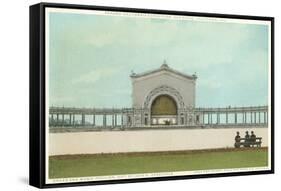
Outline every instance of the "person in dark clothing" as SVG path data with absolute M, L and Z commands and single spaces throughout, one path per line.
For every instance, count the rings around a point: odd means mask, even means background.
M 239 148 L 240 146 L 240 137 L 241 139 L 239 131 L 236 132 L 235 141 L 235 146 L 234 144 L 235 148 Z
M 251 132 L 251 136 L 250 137 L 251 143 L 255 143 L 256 141 L 256 136 L 252 130 Z
M 245 138 L 245 147 L 250 147 L 250 143 L 249 145 L 250 141 L 250 136 L 248 131 L 246 131 Z

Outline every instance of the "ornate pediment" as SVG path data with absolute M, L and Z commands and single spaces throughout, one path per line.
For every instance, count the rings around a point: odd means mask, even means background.
M 185 74 L 176 70 L 173 69 L 169 67 L 166 61 L 164 60 L 163 64 L 159 68 L 145 72 L 137 74 L 133 72 L 132 73 L 130 76 L 131 78 L 135 79 L 144 77 L 156 74 L 156 73 L 160 73 L 164 71 L 168 73 L 172 73 L 172 74 L 176 75 L 192 80 L 196 80 L 197 78 L 196 74 L 191 75 Z

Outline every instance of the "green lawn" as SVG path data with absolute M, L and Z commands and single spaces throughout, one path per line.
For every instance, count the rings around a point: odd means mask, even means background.
M 50 157 L 49 164 L 49 174 L 50 178 L 60 178 L 75 177 L 92 176 L 107 175 L 126 174 L 145 173 L 158 172 L 179 171 L 198 170 L 217 169 L 267 166 L 268 159 L 267 154 L 267 149 L 263 148 L 258 149 L 254 148 L 252 149 L 225 150 L 213 151 L 212 150 L 206 151 L 200 151 L 169 153 L 146 153 L 124 154 L 79 155 L 57 156 Z

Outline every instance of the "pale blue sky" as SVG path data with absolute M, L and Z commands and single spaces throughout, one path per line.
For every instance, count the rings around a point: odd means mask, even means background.
M 160 67 L 165 58 L 169 66 L 176 70 L 189 74 L 197 73 L 196 100 L 196 107 L 213 107 L 267 105 L 268 95 L 268 27 L 265 25 L 194 21 L 124 17 L 62 13 L 50 13 L 49 19 L 50 23 L 49 50 L 50 55 L 49 76 L 49 101 L 52 106 L 98 107 L 131 107 L 131 87 L 130 74 L 132 70 L 137 73 L 142 72 Z

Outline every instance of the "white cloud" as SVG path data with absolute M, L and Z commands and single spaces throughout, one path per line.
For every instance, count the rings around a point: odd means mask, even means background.
M 198 86 L 203 89 L 207 88 L 210 89 L 219 89 L 223 87 L 223 85 L 221 81 L 222 80 L 220 80 L 213 78 L 205 78 L 201 79 L 201 80 L 197 82 Z
M 62 106 L 64 105 L 69 106 L 70 103 L 73 103 L 74 99 L 73 97 L 67 96 L 69 97 L 65 96 L 58 96 L 50 95 L 51 105 L 58 106 Z
M 119 70 L 118 68 L 112 68 L 106 67 L 108 68 L 99 68 L 91 71 L 87 73 L 80 76 L 72 81 L 74 84 L 81 83 L 95 83 L 107 77 L 109 77 L 114 74 L 120 71 Z

